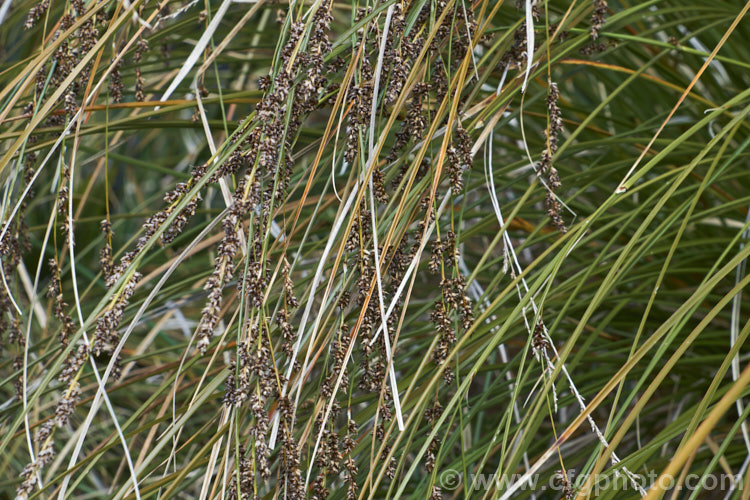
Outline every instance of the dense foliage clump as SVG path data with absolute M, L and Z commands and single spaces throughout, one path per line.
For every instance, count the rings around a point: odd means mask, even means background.
M 750 194 L 749 189 L 750 36 L 745 7 L 733 2 L 475 1 L 454 0 L 237 2 L 233 1 L 0 1 L 0 180 L 3 184 L 0 247 L 0 479 L 0 498 L 400 498 L 652 498 L 688 489 L 692 497 L 743 498 L 750 454 L 744 399 L 750 390 L 745 343 L 750 330 L 746 300 Z

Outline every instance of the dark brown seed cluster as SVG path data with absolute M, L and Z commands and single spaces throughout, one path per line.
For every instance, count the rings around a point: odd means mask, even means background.
M 25 224 L 21 217 L 13 221 L 9 221 L 7 230 L 0 243 L 0 264 L 9 287 L 15 281 L 16 269 L 21 262 L 23 253 L 28 249 L 28 242 Z M 25 339 L 18 329 L 18 316 L 5 285 L 0 284 L 0 354 L 3 350 L 2 335 L 7 334 L 9 342 L 17 345 L 20 351 L 24 346 Z M 19 365 L 21 358 L 17 358 L 14 365 Z
M 433 251 L 429 266 L 431 272 L 440 272 L 442 277 L 440 285 L 441 289 L 441 297 L 437 299 L 430 317 L 433 324 L 439 336 L 438 342 L 433 352 L 433 361 L 439 365 L 443 365 L 448 356 L 450 349 L 457 340 L 457 330 L 455 325 L 457 321 L 461 329 L 468 330 L 473 322 L 473 311 L 472 304 L 466 293 L 466 287 L 464 278 L 457 269 L 456 263 L 458 256 L 456 244 L 456 235 L 450 230 L 443 239 L 433 243 Z M 454 378 L 452 370 L 446 366 L 443 370 L 443 377 L 446 384 L 450 384 Z
M 541 359 L 541 356 L 546 355 L 546 350 L 550 348 L 549 341 L 545 331 L 545 326 L 542 320 L 540 318 L 534 329 L 532 336 L 532 351 L 537 359 Z
M 83 22 L 79 28 L 68 38 L 62 41 L 50 59 L 41 67 L 36 77 L 37 104 L 41 104 L 46 96 L 52 95 L 62 84 L 81 60 L 95 45 L 98 39 L 100 29 L 104 28 L 108 20 L 103 10 L 92 17 Z M 54 114 L 48 118 L 47 123 L 52 126 L 63 125 L 67 116 L 74 114 L 78 108 L 77 98 L 80 92 L 87 84 L 90 76 L 91 62 L 82 69 L 71 85 L 64 91 L 59 103 L 63 105 L 66 115 Z M 68 9 L 59 20 L 58 27 L 52 36 L 52 40 L 57 41 L 63 33 L 74 25 L 77 20 L 87 11 L 83 1 L 72 1 L 72 9 Z M 30 10 L 26 23 L 26 28 L 32 28 L 47 12 L 50 4 L 48 0 L 43 0 Z M 46 94 L 41 93 L 47 84 Z
M 165 229 L 160 238 L 162 244 L 169 244 L 181 233 L 195 214 L 197 210 L 198 204 L 201 200 L 200 192 L 190 198 L 186 205 L 177 215 L 170 225 Z M 193 169 L 189 181 L 177 183 L 174 188 L 166 193 L 163 198 L 167 206 L 162 215 L 163 219 L 173 212 L 177 204 L 189 195 L 191 189 L 205 174 L 205 166 L 201 166 Z M 218 177 L 214 180 L 218 181 Z
M 52 258 L 49 262 L 49 266 L 52 273 L 52 277 L 49 284 L 48 292 L 48 296 L 54 300 L 55 306 L 55 316 L 61 324 L 60 336 L 60 340 L 63 346 L 68 346 L 69 338 L 75 331 L 74 322 L 66 310 L 68 305 L 63 299 L 61 279 L 60 278 L 60 270 L 56 259 Z
M 186 183 L 178 183 L 176 187 L 167 193 L 164 198 L 168 205 L 166 209 L 159 211 L 147 218 L 143 225 L 143 233 L 136 241 L 135 247 L 122 256 L 119 263 L 109 268 L 110 273 L 104 273 L 106 288 L 111 288 L 117 281 L 128 267 L 139 255 L 174 210 L 177 204 L 188 192 L 195 183 L 201 180 L 206 173 L 207 165 L 200 165 L 193 168 L 190 180 Z M 184 227 L 196 208 L 189 202 L 187 207 L 176 218 L 177 224 L 166 228 L 164 232 L 168 234 L 167 241 L 171 241 Z M 108 222 L 102 222 L 102 229 L 109 235 L 108 242 L 112 240 Z
M 312 28 L 306 48 L 298 54 L 296 64 L 299 72 L 304 75 L 301 83 L 295 90 L 295 107 L 298 114 L 308 113 L 317 107 L 320 96 L 324 91 L 328 83 L 325 73 L 326 66 L 323 58 L 331 51 L 332 45 L 328 36 L 333 18 L 330 13 L 331 7 L 331 0 L 323 0 L 319 6 L 313 18 Z
M 579 51 L 581 54 L 589 56 L 605 51 L 607 47 L 606 43 L 601 42 L 599 43 L 591 43 L 583 46 Z
M 320 444 L 314 458 L 315 464 L 319 471 L 316 479 L 313 485 L 313 493 L 320 498 L 327 498 L 327 492 L 324 485 L 338 476 L 343 462 L 346 451 L 342 446 L 335 425 L 336 417 L 340 412 L 341 408 L 334 399 L 332 408 L 328 420 L 323 420 L 324 414 L 320 412 L 316 418 L 316 431 L 321 435 Z M 335 373 L 332 369 L 331 374 Z
M 23 366 L 23 358 L 21 354 L 25 346 L 26 340 L 19 327 L 20 323 L 18 314 L 8 292 L 9 287 L 13 286 L 17 280 L 16 275 L 16 268 L 21 263 L 22 255 L 28 248 L 28 237 L 26 233 L 27 228 L 22 217 L 7 222 L 7 230 L 0 243 L 0 264 L 5 277 L 5 284 L 0 285 L 0 355 L 7 348 L 15 344 L 16 355 L 13 360 L 12 366 L 15 371 L 20 371 Z M 23 382 L 22 375 L 19 375 L 14 382 L 16 397 L 21 399 L 23 392 Z M 3 337 L 6 333 L 9 345 L 3 346 Z
M 354 105 L 348 116 L 347 137 L 347 146 L 344 156 L 347 164 L 354 165 L 359 157 L 361 142 L 370 123 L 372 110 L 372 100 L 381 98 L 385 107 L 395 103 L 403 91 L 411 62 L 416 58 L 424 44 L 424 39 L 420 36 L 410 38 L 405 35 L 406 19 L 403 8 L 398 2 L 395 6 L 385 41 L 383 77 L 380 81 L 378 96 L 374 96 L 374 72 L 370 55 L 378 55 L 380 51 L 380 41 L 377 36 L 370 38 L 367 26 L 358 30 L 358 40 L 353 53 L 363 53 L 358 74 L 358 82 L 349 89 L 346 100 Z M 386 161 L 390 163 L 396 160 L 399 153 L 408 142 L 410 137 L 421 136 L 425 122 L 421 115 L 421 103 L 424 91 L 424 84 L 417 83 L 415 93 L 410 106 L 412 119 L 404 122 Z M 385 176 L 377 163 L 373 168 L 373 182 L 377 199 L 381 203 L 386 203 L 389 197 L 385 187 Z M 371 13 L 369 9 L 359 9 L 356 21 L 358 22 Z M 412 121 L 416 127 L 411 130 L 406 123 Z
M 428 473 L 432 473 L 436 463 L 437 454 L 440 444 L 440 440 L 436 435 L 431 441 L 428 447 L 425 457 L 425 467 Z M 432 406 L 428 408 L 424 411 L 424 417 L 428 425 L 428 429 L 432 429 L 436 425 L 443 412 L 443 408 L 439 401 L 435 400 Z
M 57 211 L 58 217 L 61 221 L 60 225 L 62 233 L 66 241 L 69 236 L 70 228 L 69 221 L 67 216 L 69 196 L 69 191 L 68 186 L 70 179 L 70 168 L 67 164 L 63 166 L 62 174 L 59 181 L 59 185 L 57 203 Z
M 354 215 L 352 226 L 345 245 L 345 251 L 350 252 L 357 250 L 364 249 L 364 244 L 370 239 L 371 233 L 371 222 L 372 220 L 370 211 L 366 208 L 364 200 L 359 206 Z
M 369 124 L 373 94 L 373 69 L 368 59 L 363 57 L 360 73 L 360 82 L 350 88 L 347 94 L 347 102 L 354 104 L 348 116 L 347 135 L 347 143 L 344 158 L 348 165 L 354 165 L 359 158 L 359 150 L 360 141 L 364 139 L 366 130 Z
M 401 128 L 396 134 L 394 143 L 386 159 L 386 163 L 392 163 L 398 160 L 399 156 L 403 150 L 409 143 L 412 140 L 416 142 L 422 139 L 427 125 L 427 120 L 423 109 L 425 102 L 429 97 L 429 92 L 432 87 L 429 83 L 417 82 L 412 89 L 412 94 L 407 109 L 407 115 L 406 120 L 402 123 Z M 409 163 L 405 160 L 401 166 L 400 170 L 394 178 L 391 185 L 396 188 L 406 174 Z
M 569 34 L 567 31 L 563 30 L 558 31 L 560 26 L 556 23 L 550 23 L 548 31 L 548 37 L 553 37 L 557 33 L 555 41 L 558 43 L 562 43 L 568 38 Z
M 25 24 L 25 29 L 30 29 L 44 16 L 48 9 L 50 4 L 49 0 L 42 0 L 31 8 L 28 14 Z
M 64 396 L 58 403 L 55 409 L 55 415 L 54 422 L 57 427 L 63 427 L 68 421 L 70 416 L 73 412 L 80 394 L 80 387 L 77 382 L 73 382 Z
M 270 280 L 270 272 L 268 269 L 269 260 L 262 257 L 262 250 L 260 242 L 263 234 L 262 226 L 258 226 L 254 239 L 255 243 L 250 251 L 246 271 L 238 283 L 238 288 L 240 292 L 244 291 L 247 304 L 256 309 L 262 309 L 266 299 L 266 294 Z
M 439 340 L 433 352 L 433 360 L 436 364 L 441 365 L 445 362 L 451 346 L 455 343 L 457 338 L 453 323 L 441 299 L 438 299 L 431 314 L 431 319 L 439 336 Z M 445 382 L 449 384 L 453 379 L 452 371 L 448 368 L 443 371 Z
M 429 92 L 432 88 L 431 84 L 423 82 L 417 82 L 412 89 L 412 99 L 409 105 L 407 114 L 407 118 L 404 124 L 404 129 L 412 140 L 417 141 L 422 139 L 427 124 L 427 120 L 423 113 L 422 109 L 425 101 L 428 97 Z
M 513 32 L 513 44 L 503 56 L 501 60 L 502 67 L 509 70 L 522 68 L 526 66 L 527 56 L 527 46 L 526 25 L 522 24 Z
M 468 330 L 471 326 L 473 322 L 473 313 L 472 304 L 466 293 L 466 286 L 464 277 L 459 273 L 452 279 L 446 278 L 441 282 L 441 286 L 444 300 L 453 310 L 458 312 L 458 316 L 462 330 Z
M 558 487 L 563 499 L 566 500 L 572 500 L 575 496 L 575 489 L 571 481 L 563 470 L 558 470 L 556 473 L 554 478 L 555 484 Z
M 100 253 L 100 268 L 104 277 L 106 282 L 112 274 L 113 270 L 112 238 L 111 223 L 109 220 L 105 219 L 100 222 L 100 227 L 105 236 L 105 244 Z
M 400 95 L 409 72 L 409 61 L 420 51 L 423 41 L 420 39 L 413 43 L 403 37 L 406 25 L 406 21 L 403 8 L 400 3 L 395 3 L 388 34 L 385 44 L 384 61 L 388 61 L 389 71 L 387 85 L 384 90 L 384 104 L 389 105 L 394 103 Z M 402 43 L 397 43 L 400 38 Z
M 201 199 L 200 194 L 196 194 L 177 215 L 170 225 L 164 231 L 161 236 L 161 240 L 163 244 L 171 243 L 184 229 L 190 220 L 195 214 Z
M 549 118 L 549 125 L 545 131 L 546 147 L 541 156 L 541 160 L 537 165 L 537 175 L 544 179 L 547 190 L 545 198 L 545 206 L 549 217 L 554 227 L 564 234 L 567 230 L 561 214 L 562 206 L 555 196 L 556 191 L 561 187 L 560 177 L 552 162 L 553 157 L 558 147 L 558 137 L 563 127 L 562 115 L 558 104 L 559 94 L 558 87 L 554 82 L 550 82 L 547 103 Z
M 294 329 L 289 319 L 289 314 L 286 309 L 282 308 L 277 313 L 275 320 L 277 325 L 281 331 L 283 342 L 281 346 L 281 351 L 290 357 L 293 353 L 293 345 L 295 337 L 294 334 Z
M 549 125 L 544 134 L 547 145 L 546 149 L 543 151 L 541 160 L 538 166 L 538 170 L 547 177 L 552 176 L 555 190 L 559 185 L 559 179 L 552 163 L 552 158 L 558 147 L 558 137 L 563 127 L 562 115 L 558 105 L 559 91 L 556 83 L 550 81 L 547 100 L 547 106 L 549 117 Z
M 87 360 L 90 353 L 89 349 L 85 344 L 81 343 L 69 353 L 63 365 L 63 368 L 58 378 L 62 383 L 69 383 L 79 371 Z
M 252 386 L 251 375 L 251 369 L 252 359 L 247 346 L 244 342 L 239 345 L 237 351 L 238 361 L 232 361 L 229 366 L 228 375 L 225 384 L 225 391 L 223 401 L 226 406 L 239 405 L 248 399 L 251 393 Z
M 294 284 L 290 275 L 291 268 L 288 262 L 284 257 L 283 275 L 284 283 L 284 293 L 285 303 L 286 307 L 291 308 L 296 308 L 299 306 L 299 302 L 295 294 L 294 288 Z
M 143 225 L 144 233 L 139 237 L 133 250 L 127 252 L 121 257 L 120 262 L 113 267 L 110 275 L 105 277 L 105 283 L 107 288 L 111 288 L 119 279 L 127 268 L 140 253 L 167 217 L 167 212 L 160 211 L 149 217 Z
M 114 66 L 110 73 L 109 80 L 109 87 L 110 95 L 114 103 L 120 103 L 122 99 L 122 92 L 124 88 L 123 84 L 122 79 L 121 69 L 123 61 L 121 57 Z
M 114 350 L 120 340 L 120 336 L 118 330 L 126 307 L 135 290 L 136 284 L 142 275 L 136 271 L 128 282 L 116 296 L 113 303 L 98 320 L 92 350 L 97 357 L 103 352 L 110 353 Z M 115 379 L 119 378 L 119 356 L 115 364 L 115 370 L 112 372 Z
M 111 234 L 110 223 L 107 221 L 101 221 L 102 230 L 108 235 L 108 240 L 103 251 L 101 257 L 102 269 L 109 272 L 104 272 L 105 280 L 105 284 L 109 289 L 113 286 L 132 262 L 136 259 L 146 246 L 152 237 L 156 234 L 160 227 L 168 217 L 173 207 L 169 206 L 166 210 L 159 211 L 147 218 L 142 227 L 144 231 L 142 235 L 138 238 L 134 249 L 127 252 L 122 256 L 119 263 L 115 265 L 105 263 L 105 260 L 110 258 L 111 250 L 106 249 L 106 245 L 111 245 Z M 194 167 L 193 174 L 193 180 L 197 180 L 205 174 L 205 166 Z M 179 184 L 175 191 L 179 191 L 180 195 L 188 190 Z M 175 195 L 174 201 L 178 200 L 179 195 Z M 171 193 L 168 193 L 165 198 L 169 197 Z
M 38 478 L 43 468 L 50 463 L 54 459 L 55 453 L 51 443 L 48 442 L 47 445 L 41 448 L 36 460 L 26 465 L 21 473 L 22 484 L 17 488 L 16 499 L 26 499 L 33 491 L 37 483 Z
M 395 325 L 396 312 L 390 315 L 386 327 L 387 332 L 381 332 L 376 341 L 371 346 L 371 341 L 382 323 L 382 319 L 379 307 L 379 300 L 374 289 L 369 302 L 366 298 L 375 278 L 374 265 L 371 261 L 363 265 L 368 278 L 367 293 L 361 289 L 359 299 L 363 305 L 367 302 L 363 319 L 360 328 L 360 351 L 361 355 L 360 364 L 362 371 L 358 385 L 359 389 L 365 392 L 379 393 L 386 386 L 385 381 L 387 366 L 387 355 L 384 340 L 384 334 L 388 334 L 391 344 Z M 381 413 L 384 419 L 390 414 L 390 410 L 381 407 Z M 384 290 L 384 301 L 389 302 L 389 295 Z M 391 397 L 386 394 L 383 399 Z M 384 405 L 389 402 L 384 400 Z
M 382 411 L 385 406 L 381 405 L 381 412 L 383 415 L 383 421 L 379 422 L 375 429 L 375 441 L 379 443 L 384 443 L 385 437 L 385 426 L 384 422 L 390 421 L 391 417 L 389 413 Z M 394 456 L 385 465 L 385 475 L 390 479 L 395 478 L 397 467 L 397 462 Z M 392 449 L 391 444 L 382 444 L 382 451 L 379 458 L 381 462 L 385 462 Z
M 233 475 L 230 479 L 227 491 L 227 497 L 233 500 L 254 498 L 253 490 L 254 478 L 253 474 L 252 459 L 249 457 L 244 445 L 240 444 L 238 448 L 239 462 L 239 469 L 236 476 Z M 239 480 L 239 495 L 237 490 L 238 478 Z
M 202 354 L 206 352 L 212 335 L 220 319 L 223 288 L 232 278 L 234 270 L 233 262 L 240 246 L 240 241 L 238 233 L 242 218 L 247 210 L 243 203 L 236 203 L 232 205 L 231 213 L 223 222 L 224 235 L 218 247 L 213 273 L 209 278 L 203 288 L 208 291 L 208 299 L 203 311 L 198 327 L 198 339 L 197 348 Z
M 69 384 L 66 391 L 55 406 L 54 416 L 43 423 L 36 432 L 35 441 L 39 452 L 35 460 L 25 466 L 21 474 L 22 481 L 17 490 L 17 499 L 26 499 L 33 491 L 44 467 L 53 460 L 55 455 L 54 446 L 54 429 L 66 426 L 80 397 L 80 386 L 74 378 Z M 83 364 L 82 360 L 79 366 Z
M 455 233 L 452 231 L 448 231 L 442 240 L 439 238 L 430 243 L 432 252 L 428 267 L 429 271 L 433 274 L 436 274 L 442 270 L 442 265 L 445 255 L 452 262 L 455 258 L 454 252 L 455 250 Z
M 133 60 L 137 66 L 135 72 L 136 77 L 135 90 L 135 100 L 139 102 L 143 101 L 145 97 L 144 88 L 144 80 L 142 75 L 142 71 L 140 63 L 143 55 L 149 49 L 148 42 L 140 35 L 136 45 L 135 52 Z M 143 5 L 142 3 L 141 8 L 142 10 Z
M 272 361 L 272 353 L 267 330 L 256 325 L 250 325 L 249 319 L 246 323 L 247 340 L 239 345 L 237 352 L 238 359 L 230 364 L 229 373 L 225 385 L 224 403 L 229 406 L 239 406 L 248 401 L 253 421 L 250 430 L 253 446 L 256 469 L 262 478 L 267 479 L 270 475 L 270 450 L 267 445 L 266 437 L 269 427 L 269 418 L 266 406 L 270 397 L 278 397 L 278 385 Z
M 293 353 L 293 345 L 295 337 L 294 334 L 294 329 L 289 319 L 289 311 L 285 308 L 281 308 L 277 313 L 275 320 L 280 330 L 282 339 L 281 351 L 291 357 Z
M 338 387 L 338 391 L 345 395 L 349 385 L 349 378 L 344 364 L 346 352 L 349 346 L 350 339 L 346 332 L 348 329 L 346 325 L 342 325 L 340 332 L 339 339 L 334 339 L 330 346 L 330 354 L 333 361 L 328 376 L 323 383 L 321 389 L 321 393 L 324 398 L 328 399 L 333 396 L 336 383 L 341 375 L 341 380 Z
M 463 176 L 466 171 L 470 170 L 472 162 L 472 156 L 471 149 L 472 143 L 468 134 L 459 123 L 456 130 L 453 143 L 447 150 L 449 180 L 452 193 L 457 194 L 463 190 L 464 186 Z
M 346 496 L 346 500 L 355 500 L 357 497 L 357 484 L 356 479 L 358 471 L 358 467 L 352 455 L 356 445 L 357 425 L 355 421 L 350 418 L 348 421 L 346 435 L 343 440 L 342 449 L 342 454 L 346 457 L 344 461 L 344 481 L 347 487 Z
M 605 23 L 608 9 L 607 0 L 593 0 L 593 8 L 594 8 L 591 19 L 590 37 L 594 41 L 598 39 L 600 31 Z
M 539 0 L 531 0 L 531 4 L 532 14 L 534 18 L 538 20 L 542 12 L 539 5 Z M 525 4 L 524 0 L 516 0 L 515 5 L 516 9 L 520 10 L 525 8 Z
M 286 498 L 301 499 L 307 498 L 300 468 L 300 451 L 298 446 L 287 425 L 282 426 L 282 439 L 281 448 L 279 454 L 279 463 L 281 474 L 280 480 L 284 487 Z
M 251 333 L 247 341 L 240 344 L 237 351 L 239 362 L 231 365 L 230 374 L 226 384 L 226 390 L 224 404 L 238 406 L 249 400 L 255 405 L 264 406 L 267 398 L 277 393 L 277 383 L 271 359 L 272 355 L 268 337 L 268 333 L 264 328 L 261 333 L 257 326 L 247 327 Z
M 450 23 L 456 25 L 453 35 L 454 38 L 450 40 L 451 64 L 451 69 L 456 71 L 467 54 L 472 50 L 470 41 L 480 42 L 475 35 L 477 27 L 473 9 L 466 7 L 459 6 L 454 8 L 456 9 L 456 18 L 451 19 L 452 16 L 447 16 L 443 25 Z M 456 19 L 460 19 L 461 22 L 456 23 Z
M 80 43 L 78 50 L 81 56 L 87 54 L 95 45 L 98 40 L 99 30 L 96 26 L 96 23 L 106 21 L 106 17 L 96 16 L 92 19 L 87 19 L 78 30 L 77 37 Z M 90 76 L 91 66 L 87 65 L 81 72 L 81 78 L 83 82 L 88 82 Z M 74 5 L 79 5 L 76 8 L 77 15 L 80 17 L 86 11 L 82 2 L 74 2 Z

